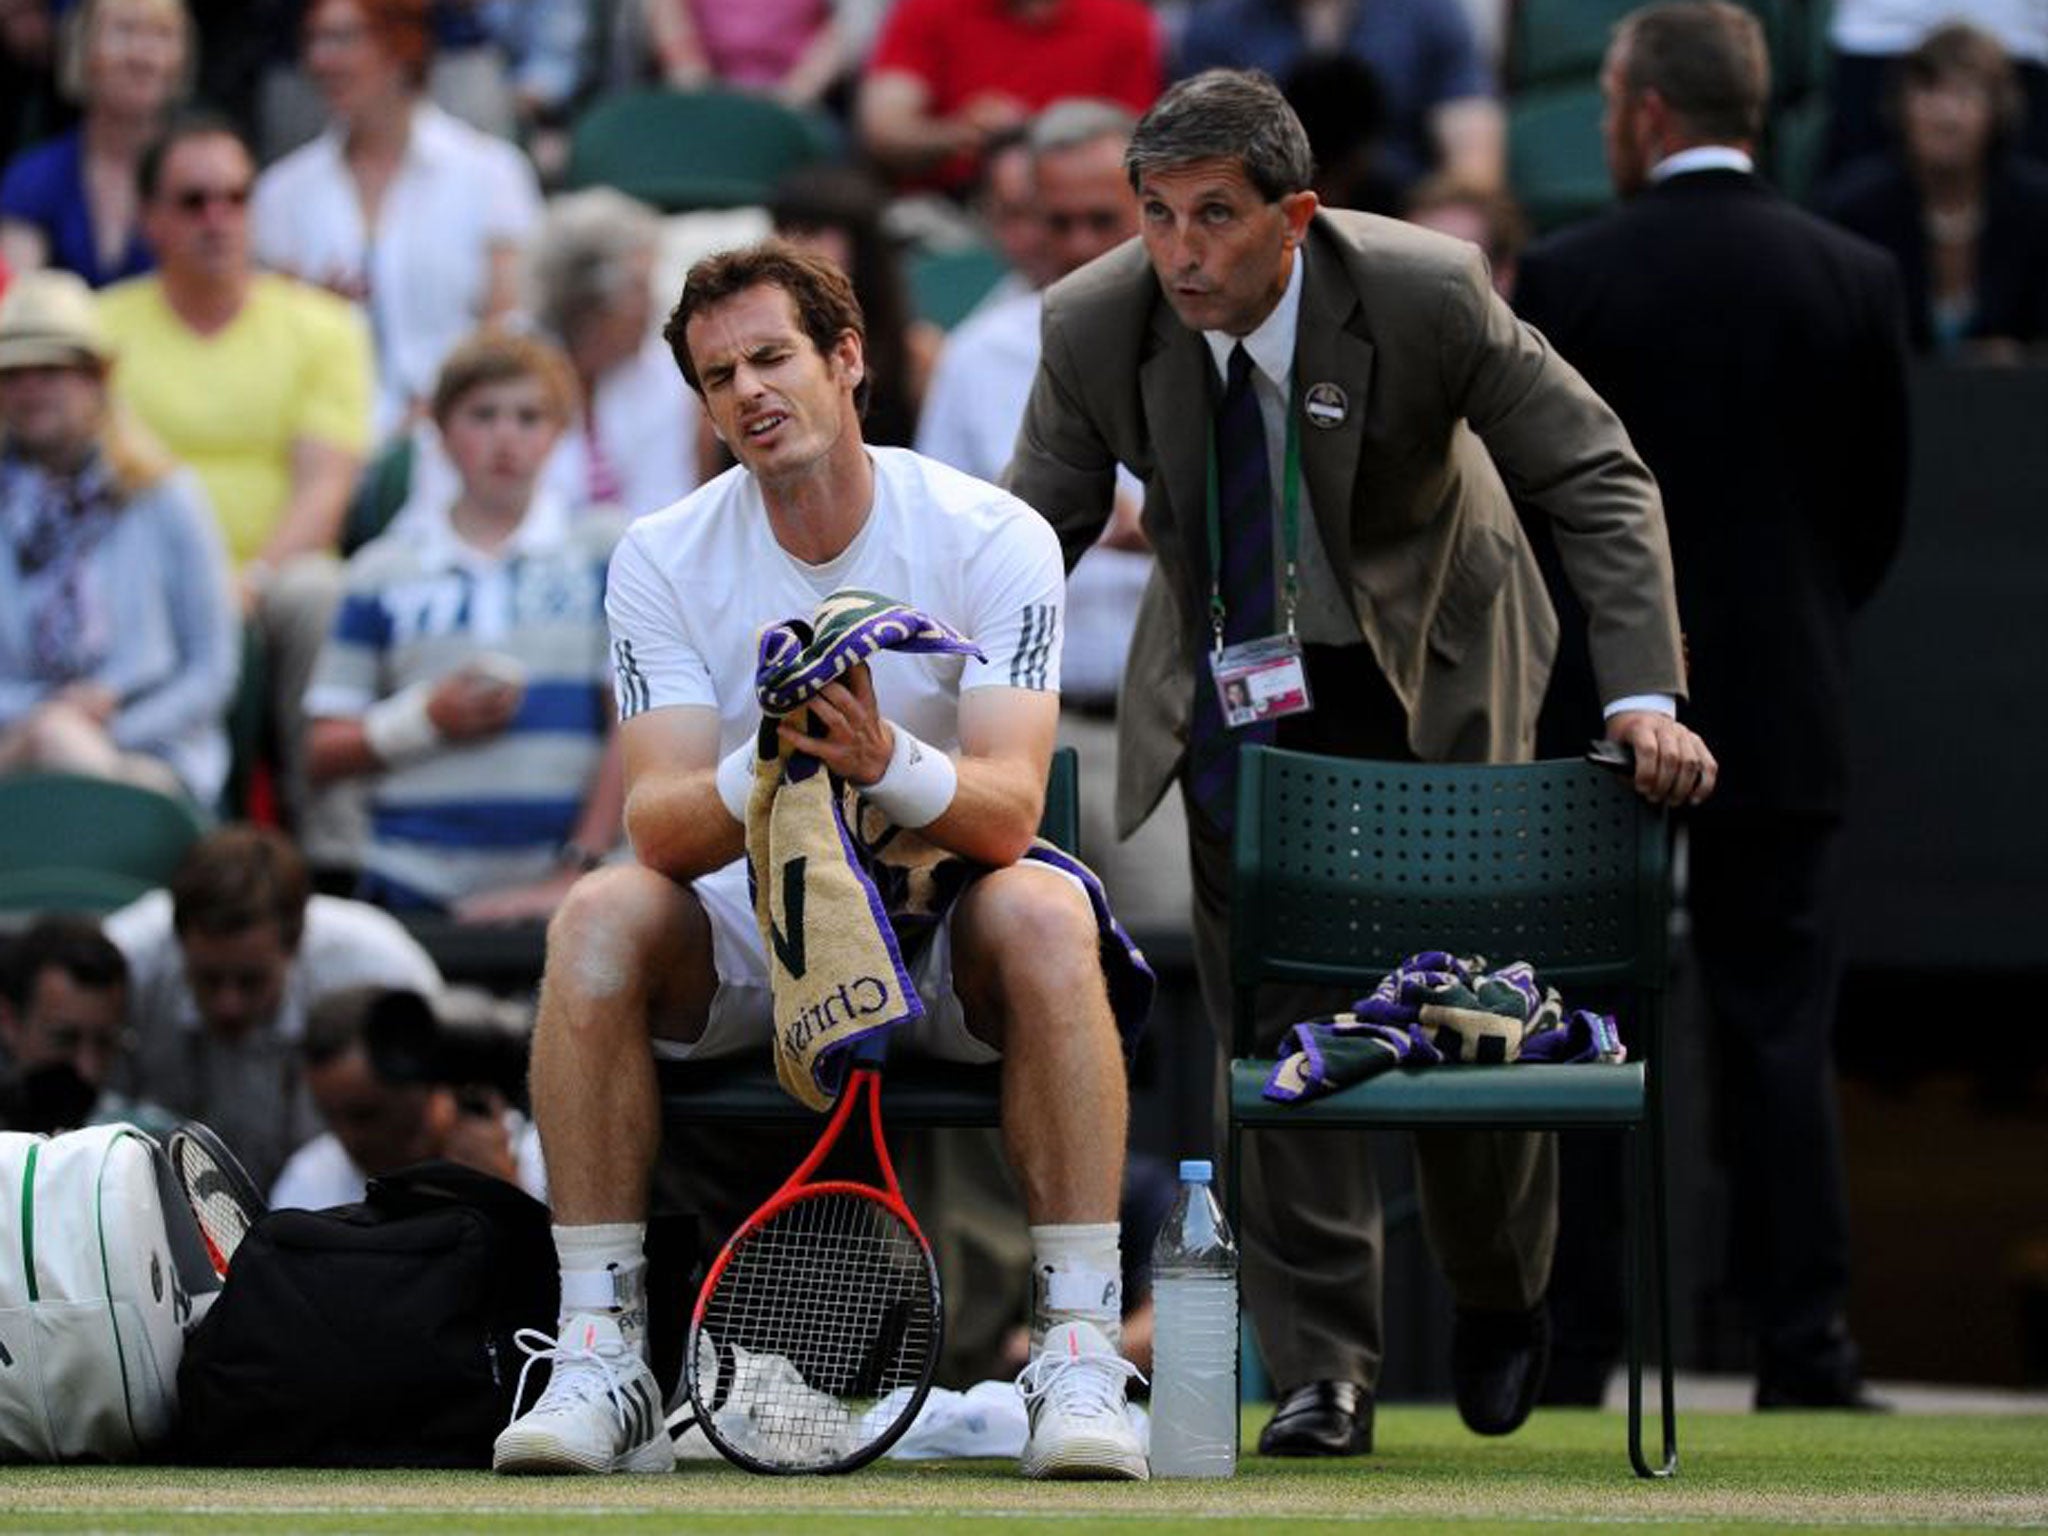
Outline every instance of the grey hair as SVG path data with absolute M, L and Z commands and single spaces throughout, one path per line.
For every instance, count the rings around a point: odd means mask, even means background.
M 1067 98 L 1053 102 L 1032 119 L 1026 134 L 1026 144 L 1034 160 L 1050 154 L 1068 151 L 1111 137 L 1128 142 L 1137 124 L 1137 115 L 1118 104 L 1093 98 Z
M 1134 191 L 1147 173 L 1214 159 L 1237 160 L 1256 189 L 1270 201 L 1310 188 L 1315 164 L 1304 127 L 1273 79 L 1262 71 L 1211 69 L 1175 84 L 1145 114 L 1134 131 L 1124 161 Z
M 658 253 L 662 235 L 661 218 L 651 207 L 614 189 L 597 187 L 552 199 L 530 250 L 527 270 L 528 306 L 541 330 L 563 340 L 582 318 L 612 302 L 630 283 L 646 280 L 635 258 Z

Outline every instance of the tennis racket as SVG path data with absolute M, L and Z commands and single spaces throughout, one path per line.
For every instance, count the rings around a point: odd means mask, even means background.
M 194 1214 L 217 1275 L 226 1277 L 234 1250 L 268 1206 L 249 1175 L 218 1135 L 201 1122 L 188 1120 L 170 1135 L 165 1148 L 174 1174 Z
M 911 1426 L 928 1393 L 943 1337 L 941 1286 L 932 1250 L 904 1199 L 885 1144 L 878 1087 L 887 1031 L 879 1031 L 855 1045 L 854 1068 L 819 1142 L 781 1187 L 735 1232 L 713 1262 L 695 1304 L 684 1354 L 684 1380 L 697 1425 L 720 1454 L 749 1471 L 773 1474 L 848 1472 L 878 1457 Z M 877 1183 L 819 1176 L 864 1097 Z

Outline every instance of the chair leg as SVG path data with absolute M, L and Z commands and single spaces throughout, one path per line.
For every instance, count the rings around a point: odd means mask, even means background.
M 1627 1218 L 1628 1340 L 1628 1431 L 1630 1460 L 1637 1476 L 1650 1479 L 1672 1477 L 1678 1469 L 1664 1144 L 1662 1118 L 1653 1114 L 1642 1128 L 1629 1130 Z M 1660 1376 L 1661 1463 L 1652 1465 L 1644 1455 L 1642 1401 L 1644 1336 L 1654 1317 Z

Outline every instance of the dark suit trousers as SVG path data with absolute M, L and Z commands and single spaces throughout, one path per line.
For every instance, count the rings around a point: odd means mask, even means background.
M 1241 1257 L 1244 1295 L 1267 1367 L 1279 1392 L 1318 1379 L 1347 1379 L 1375 1388 L 1384 1351 L 1381 1309 L 1382 1231 L 1380 1198 L 1366 1132 L 1318 1130 L 1246 1134 L 1241 1175 Z M 1556 1232 L 1555 1138 L 1539 1134 L 1439 1131 L 1415 1135 L 1419 1192 L 1427 1236 L 1459 1305 L 1502 1310 L 1532 1307 L 1546 1289 Z M 1282 723 L 1280 746 L 1345 756 L 1410 759 L 1401 712 L 1363 647 L 1319 654 L 1310 647 L 1310 677 L 1318 708 Z M 1228 954 L 1229 841 L 1189 802 L 1188 823 L 1194 890 L 1194 942 L 1202 996 L 1224 1059 L 1229 1055 L 1231 1005 Z M 1256 1026 L 1258 1048 L 1269 1054 L 1285 1028 L 1307 1016 L 1349 1007 L 1357 992 L 1293 986 L 1262 989 Z M 1219 1097 L 1227 1092 L 1227 1079 L 1219 1072 Z
M 1761 1372 L 1803 1379 L 1853 1379 L 1855 1367 L 1843 1319 L 1849 1276 L 1848 1219 L 1832 1046 L 1841 964 L 1839 823 L 1832 817 L 1708 806 L 1690 815 L 1690 904 L 1694 943 L 1713 1026 L 1718 1139 L 1729 1178 L 1732 1277 L 1757 1335 Z

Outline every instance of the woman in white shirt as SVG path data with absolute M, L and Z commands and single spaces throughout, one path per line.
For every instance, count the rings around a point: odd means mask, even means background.
M 260 263 L 336 291 L 363 305 L 376 343 L 379 373 L 377 425 L 381 433 L 400 427 L 430 391 L 442 359 L 457 340 L 515 305 L 519 252 L 540 214 L 540 193 L 532 167 L 514 146 L 462 124 L 424 98 L 423 85 L 431 49 L 428 0 L 314 0 L 305 13 L 305 63 L 332 116 L 319 138 L 280 160 L 258 179 L 251 211 L 255 252 Z

